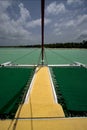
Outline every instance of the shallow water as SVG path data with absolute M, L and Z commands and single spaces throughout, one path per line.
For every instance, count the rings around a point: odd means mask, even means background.
M 10 61 L 17 64 L 37 64 L 41 62 L 41 49 L 35 48 L 0 48 L 0 63 L 2 63 Z M 44 52 L 45 52 L 44 55 L 44 59 L 45 63 L 50 64 L 71 64 L 76 61 L 76 62 L 80 62 L 87 65 L 87 60 L 86 55 L 87 57 L 87 49 L 45 49 Z

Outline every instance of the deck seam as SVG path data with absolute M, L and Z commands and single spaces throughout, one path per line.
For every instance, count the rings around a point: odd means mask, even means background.
M 48 71 L 51 84 L 51 86 L 52 90 L 55 103 L 58 103 L 57 97 L 54 86 L 52 78 L 49 67 L 48 66 Z
M 34 74 L 34 75 L 31 82 L 30 86 L 26 95 L 26 97 L 24 103 L 24 104 L 28 104 L 31 91 L 33 87 L 34 82 L 36 75 L 37 67 Z

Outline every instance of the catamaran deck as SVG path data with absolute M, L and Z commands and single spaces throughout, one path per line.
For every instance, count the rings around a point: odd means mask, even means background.
M 30 130 L 39 130 L 43 129 L 48 130 L 57 130 L 59 129 L 64 130 L 68 129 L 66 130 L 84 130 L 82 129 L 86 130 L 87 128 L 87 118 L 65 118 L 63 110 L 60 104 L 57 103 L 55 99 L 55 93 L 52 84 L 50 75 L 49 68 L 45 66 L 40 67 L 42 66 L 36 68 L 35 74 L 31 83 L 30 89 L 28 92 L 27 96 L 23 105 L 20 105 L 15 117 L 13 120 L 8 119 L 6 120 L 0 120 L 0 129 L 3 130 L 25 130 L 23 129 Z
M 38 118 L 45 117 L 43 118 L 48 117 L 46 118 L 51 117 L 64 117 L 64 114 L 62 108 L 59 104 L 57 104 L 54 97 L 54 93 L 52 87 L 52 85 L 50 79 L 49 71 L 48 67 L 38 67 L 36 70 L 34 79 L 32 87 L 30 93 L 21 109 L 20 114 L 17 115 L 19 115 L 18 118 L 36 118 L 40 117 Z

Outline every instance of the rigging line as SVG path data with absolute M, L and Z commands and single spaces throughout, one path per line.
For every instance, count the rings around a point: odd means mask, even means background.
M 44 60 L 46 59 L 46 64 L 48 65 L 48 62 L 45 49 L 44 47 Z M 41 57 L 41 51 L 39 56 L 37 65 L 40 63 Z M 44 61 L 44 62 L 45 62 L 45 61 Z
M 41 51 L 38 59 L 37 65 L 39 65 L 41 58 Z
M 65 60 L 69 60 L 67 61 L 74 62 L 68 58 L 66 58 L 66 57 L 62 55 L 57 52 L 54 52 L 52 49 L 51 52 L 58 56 L 58 55 Z M 49 49 L 48 48 L 48 50 L 49 50 Z
M 17 58 L 18 59 L 13 60 L 12 63 L 16 62 L 16 61 L 21 59 L 30 54 L 30 56 L 33 52 L 37 51 L 37 47 L 36 49 L 33 50 L 32 48 L 33 51 L 29 52 L 26 54 Z
M 46 50 L 44 48 L 44 52 L 47 65 L 48 65 L 47 55 L 46 54 Z
M 17 117 L 12 120 L 14 121 L 13 130 L 16 130 L 17 124 L 18 123 L 18 119 L 21 118 L 19 117 L 20 116 L 21 110 L 22 109 L 24 102 L 26 96 L 27 88 L 26 91 L 25 90 L 19 107 L 19 109 L 17 114 Z M 29 78 L 27 84 L 26 84 L 26 87 L 28 85 L 29 88 Z M 34 117 L 32 116 L 32 113 L 31 113 L 31 118 Z M 32 110 L 32 107 L 30 103 L 30 106 Z M 32 128 L 33 128 L 33 125 Z M 31 111 L 31 112 L 33 112 Z M 15 120 L 15 121 L 14 120 Z M 10 128 L 10 127 L 9 127 Z
M 57 60 L 59 62 L 58 58 L 56 58 L 56 62 Z M 51 53 L 50 50 L 49 52 Z M 49 63 L 49 60 L 48 61 Z
M 31 119 L 31 130 L 33 130 L 33 119 L 32 121 L 33 116 L 32 105 L 31 98 L 31 94 L 30 97 L 30 107 Z

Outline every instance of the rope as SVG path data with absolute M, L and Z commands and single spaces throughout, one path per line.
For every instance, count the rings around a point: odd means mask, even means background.
M 59 62 L 58 57 L 56 60 Z M 51 53 L 51 52 L 50 51 L 50 53 Z M 49 62 L 49 61 L 48 60 L 48 62 Z
M 46 63 L 44 63 L 48 65 L 48 60 L 47 60 L 46 52 L 44 47 L 44 60 L 46 61 Z M 42 51 L 41 51 L 38 59 L 38 62 L 37 65 L 39 65 L 41 59 Z M 46 59 L 46 60 L 45 59 Z
M 14 122 L 14 119 L 16 120 L 15 121 L 13 126 L 13 130 L 16 130 L 16 128 L 18 121 L 21 110 L 26 96 L 27 91 L 29 87 L 31 80 L 30 78 L 33 76 L 34 70 L 31 74 L 31 77 L 29 77 L 28 81 L 25 88 L 27 89 L 25 90 L 20 104 L 18 114 L 17 112 L 17 117 L 15 118 L 13 119 Z M 30 103 L 30 105 L 31 109 L 30 107 L 31 111 L 31 118 L 32 116 L 32 107 Z M 33 129 L 33 124 L 32 127 Z M 9 128 L 10 128 L 10 127 L 9 126 Z
M 58 56 L 58 55 L 65 60 L 67 60 L 71 62 L 74 62 L 68 58 L 67 58 L 63 55 L 59 54 L 59 53 L 54 51 L 50 49 L 52 53 L 53 53 Z M 49 49 L 48 48 L 48 50 L 49 50 Z M 57 56 L 57 58 L 58 58 L 58 57 Z
M 48 65 L 48 62 L 46 52 L 44 48 L 44 53 L 47 65 Z
M 14 63 L 19 60 L 24 58 L 25 57 L 30 54 L 30 55 L 34 52 L 38 50 L 36 49 L 32 50 L 34 51 L 29 52 L 26 54 L 22 56 L 21 56 L 18 58 L 12 61 L 12 63 Z

